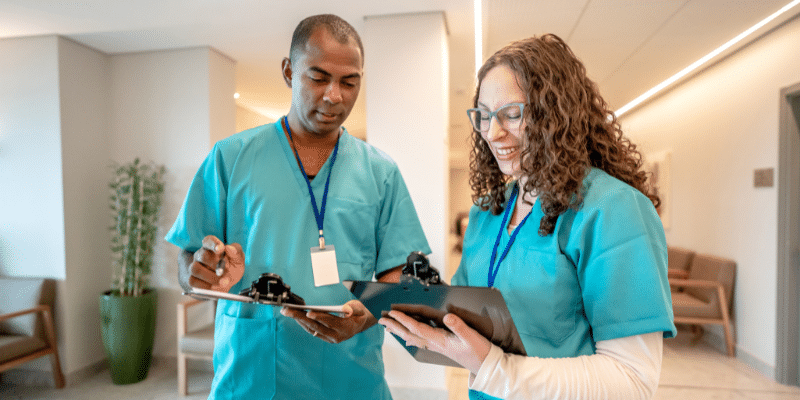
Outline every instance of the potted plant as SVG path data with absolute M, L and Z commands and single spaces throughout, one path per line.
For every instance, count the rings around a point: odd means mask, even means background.
M 141 163 L 138 157 L 132 163 L 113 165 L 114 175 L 108 186 L 111 190 L 110 207 L 113 213 L 111 248 L 114 255 L 114 272 L 111 288 L 100 296 L 100 307 L 102 338 L 113 382 L 118 385 L 138 382 L 146 378 L 151 361 L 155 330 L 157 296 L 155 289 L 149 286 L 149 279 L 156 240 L 158 218 L 164 191 L 163 175 L 166 168 L 148 163 Z

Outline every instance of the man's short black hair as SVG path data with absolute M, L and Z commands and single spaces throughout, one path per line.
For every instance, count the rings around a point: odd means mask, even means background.
M 362 65 L 364 58 L 364 50 L 360 37 L 354 28 L 347 22 L 338 16 L 331 14 L 321 14 L 308 17 L 301 21 L 296 28 L 293 34 L 290 49 L 290 60 L 294 62 L 298 53 L 305 50 L 305 46 L 316 28 L 321 26 L 325 27 L 332 36 L 340 43 L 345 43 L 352 38 L 357 44 L 361 53 Z

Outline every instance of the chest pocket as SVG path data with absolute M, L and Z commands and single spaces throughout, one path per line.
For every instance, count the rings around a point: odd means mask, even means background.
M 341 198 L 329 198 L 326 207 L 324 226 L 326 242 L 334 245 L 336 250 L 337 262 L 340 266 L 340 280 L 356 280 L 371 279 L 375 266 L 375 260 L 377 256 L 377 227 L 378 211 L 376 206 Z M 361 271 L 358 276 L 348 276 L 359 271 Z M 342 268 L 342 264 L 346 265 L 346 268 Z
M 523 337 L 530 336 L 557 346 L 574 333 L 582 316 L 582 300 L 575 267 L 562 254 L 552 254 L 530 249 L 520 248 L 516 256 L 523 258 L 507 263 L 515 269 L 508 274 L 516 278 L 501 288 L 518 330 Z

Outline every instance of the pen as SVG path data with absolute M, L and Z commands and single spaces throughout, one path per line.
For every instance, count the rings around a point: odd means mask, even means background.
M 221 259 L 215 271 L 217 276 L 220 277 L 224 274 L 225 260 L 223 259 L 222 261 Z

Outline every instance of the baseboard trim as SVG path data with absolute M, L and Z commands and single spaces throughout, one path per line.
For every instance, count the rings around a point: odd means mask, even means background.
M 772 380 L 776 380 L 776 369 L 774 365 L 770 365 L 759 359 L 753 355 L 739 347 L 738 344 L 735 344 L 735 357 L 746 364 Z M 714 331 L 709 329 L 705 329 L 702 341 L 715 349 L 725 354 L 727 354 L 726 344 L 723 336 Z
M 108 365 L 106 360 L 102 358 L 102 360 L 73 372 L 69 373 L 66 377 L 67 381 L 67 385 L 72 385 L 81 383 L 99 374 L 108 369 Z

